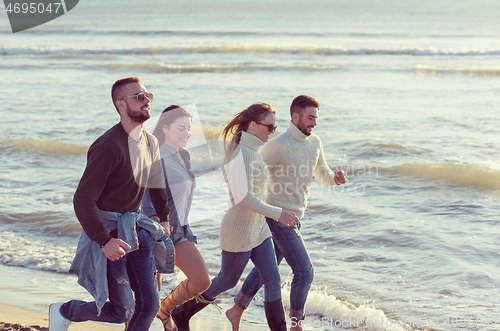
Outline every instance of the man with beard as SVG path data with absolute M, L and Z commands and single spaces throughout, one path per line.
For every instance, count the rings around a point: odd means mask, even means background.
M 337 170 L 333 173 L 326 163 L 320 138 L 312 133 L 313 128 L 317 125 L 319 102 L 314 98 L 303 94 L 294 99 L 290 107 L 291 121 L 289 128 L 264 146 L 262 153 L 263 158 L 269 167 L 270 177 L 266 202 L 296 215 L 300 221 L 303 217 L 307 204 L 307 199 L 313 176 L 320 183 L 326 185 L 342 185 L 348 180 L 345 172 Z M 271 219 L 267 219 L 273 236 L 278 265 L 284 257 L 288 264 L 293 270 L 293 278 L 290 295 L 290 307 L 291 327 L 292 331 L 302 330 L 302 321 L 305 317 L 304 309 L 307 297 L 314 275 L 312 262 L 300 233 L 301 221 L 288 227 Z M 255 267 L 246 279 L 239 293 L 235 298 L 235 305 L 225 314 L 233 325 L 233 330 L 239 330 L 239 324 L 244 311 L 260 288 L 263 283 Z
M 49 331 L 60 331 L 67 330 L 71 322 L 96 321 L 115 323 L 129 322 L 128 331 L 148 330 L 159 309 L 159 298 L 155 273 L 155 245 L 163 240 L 170 229 L 168 222 L 169 211 L 164 188 L 157 139 L 143 130 L 143 123 L 150 118 L 150 103 L 153 98 L 152 93 L 147 92 L 139 77 L 128 77 L 115 82 L 111 91 L 113 103 L 120 116 L 120 122 L 107 131 L 93 143 L 88 152 L 86 168 L 74 196 L 74 207 L 76 215 L 83 229 L 78 245 L 76 255 L 70 270 L 78 275 L 78 282 L 92 294 L 96 301 L 90 302 L 74 300 L 52 304 L 49 309 Z M 149 190 L 160 224 L 138 212 L 146 186 Z

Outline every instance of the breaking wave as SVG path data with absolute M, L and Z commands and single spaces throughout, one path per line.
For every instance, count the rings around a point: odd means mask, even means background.
M 73 144 L 65 143 L 53 140 L 49 140 L 26 138 L 28 139 L 7 140 L 2 143 L 3 147 L 2 149 L 6 149 L 12 151 L 25 151 L 37 153 L 58 154 L 70 154 L 75 155 L 86 154 L 88 150 L 89 146 L 84 146 Z
M 409 164 L 405 164 L 379 170 L 398 175 L 429 179 L 437 181 L 443 180 L 451 183 L 456 186 L 470 187 L 478 189 L 491 189 L 493 190 L 500 189 L 500 168 L 497 164 L 488 161 L 482 164 L 468 164 L 446 163 L 431 163 Z
M 324 47 L 275 47 L 263 45 L 255 45 L 245 46 L 241 45 L 231 46 L 233 45 L 225 46 L 220 46 L 165 47 L 155 46 L 137 48 L 123 48 L 101 47 L 90 48 L 70 47 L 69 48 L 52 46 L 20 46 L 16 47 L 0 46 L 0 55 L 32 55 L 65 56 L 73 55 L 80 56 L 86 56 L 99 54 L 118 55 L 149 55 L 172 54 L 207 54 L 212 53 L 216 54 L 231 53 L 248 53 L 302 55 L 325 56 L 337 56 L 388 55 L 438 56 L 496 56 L 500 55 L 500 49 L 442 49 L 431 47 L 423 48 L 419 47 L 409 48 L 358 48 Z

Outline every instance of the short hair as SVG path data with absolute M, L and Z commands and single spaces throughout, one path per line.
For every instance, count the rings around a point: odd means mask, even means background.
M 153 135 L 157 138 L 160 144 L 164 143 L 165 139 L 165 134 L 162 129 L 163 125 L 170 126 L 173 122 L 179 118 L 183 117 L 187 117 L 192 120 L 193 117 L 187 110 L 180 106 L 176 105 L 172 105 L 164 109 L 153 131 Z
M 134 83 L 141 83 L 141 78 L 137 76 L 131 76 L 133 77 L 128 77 L 117 80 L 113 85 L 111 91 L 111 93 L 113 104 L 118 111 L 118 109 L 116 106 L 116 102 L 120 97 L 124 87 L 129 84 Z
M 294 113 L 301 115 L 306 107 L 314 107 L 318 109 L 320 108 L 320 104 L 318 100 L 310 96 L 304 95 L 299 95 L 293 100 L 291 105 L 290 108 L 290 116 L 292 117 Z

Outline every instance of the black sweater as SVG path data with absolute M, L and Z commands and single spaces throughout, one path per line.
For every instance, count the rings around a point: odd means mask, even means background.
M 157 139 L 148 133 L 146 140 L 143 134 L 139 143 L 128 136 L 120 122 L 107 131 L 92 144 L 87 155 L 87 165 L 74 196 L 74 207 L 76 215 L 84 230 L 90 239 L 103 246 L 109 241 L 111 237 L 98 216 L 96 207 L 102 210 L 122 213 L 135 212 L 139 209 L 146 187 L 158 187 L 148 189 L 157 214 L 161 221 L 168 221 L 169 208 L 167 202 L 165 189 L 156 183 L 163 183 Z M 136 172 L 135 178 L 132 163 L 136 168 L 138 164 L 153 165 Z M 134 159 L 130 159 L 129 143 Z

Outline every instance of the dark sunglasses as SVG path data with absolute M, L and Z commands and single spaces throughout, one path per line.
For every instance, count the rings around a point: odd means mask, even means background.
M 267 127 L 270 133 L 274 133 L 276 130 L 277 128 L 278 127 L 271 124 L 267 124 L 256 122 L 254 123 L 256 123 Z
M 136 97 L 139 102 L 144 102 L 145 98 L 146 98 L 151 102 L 153 99 L 153 94 L 149 92 L 139 92 L 141 93 L 134 94 L 134 95 L 123 98 L 122 99 L 122 100 L 134 97 Z

